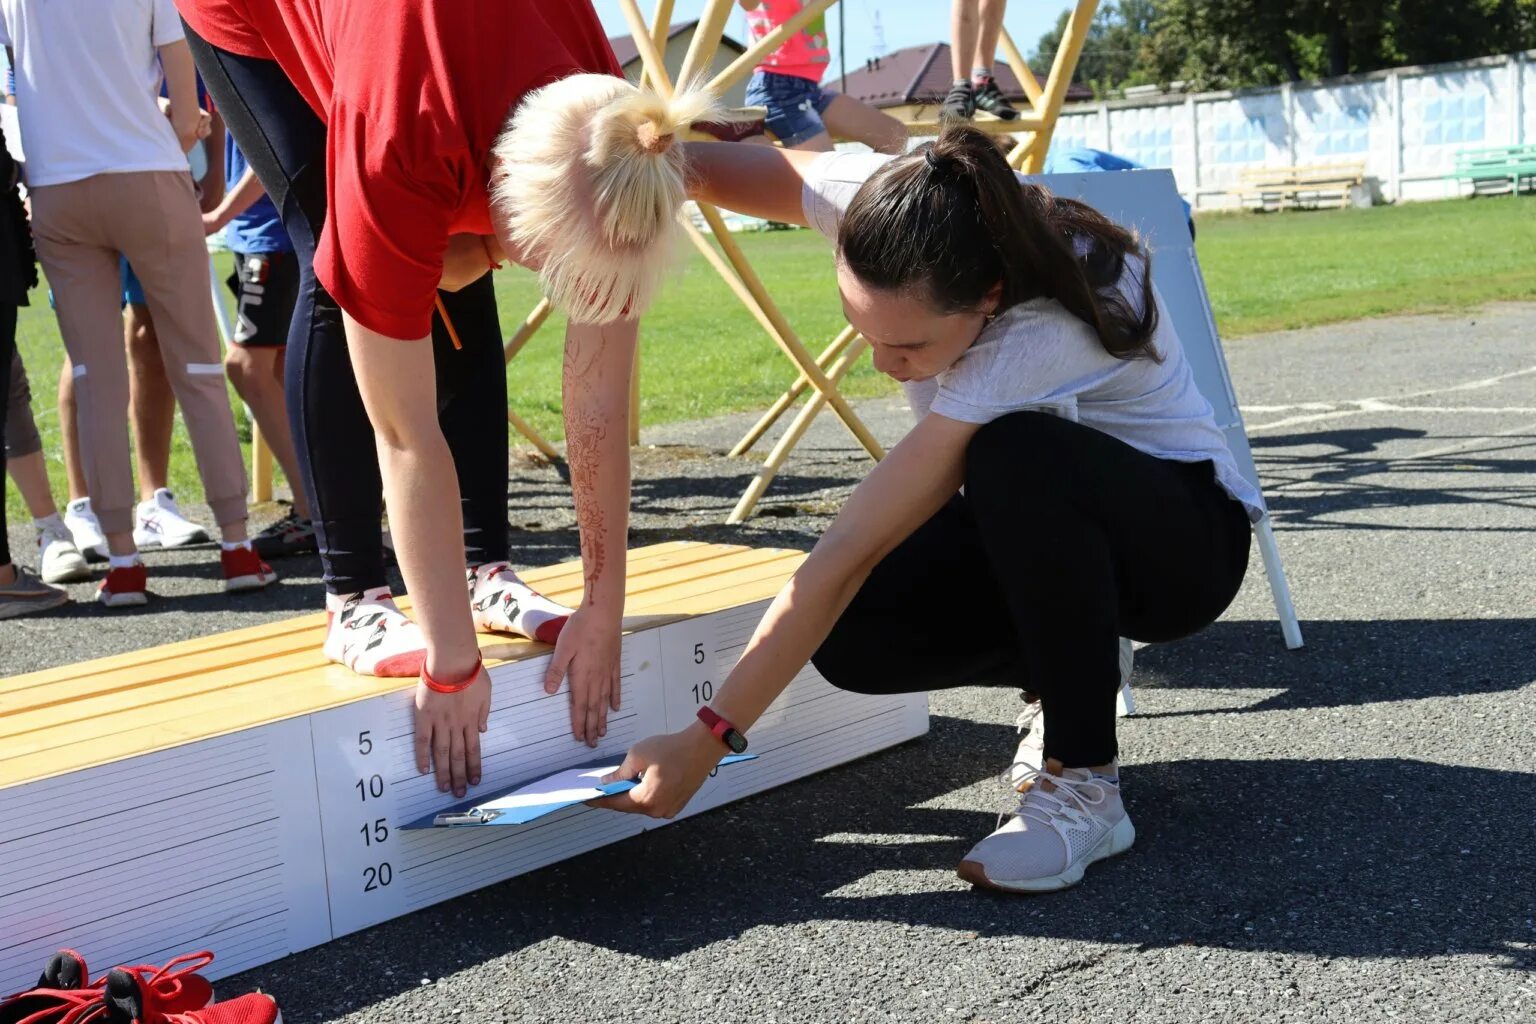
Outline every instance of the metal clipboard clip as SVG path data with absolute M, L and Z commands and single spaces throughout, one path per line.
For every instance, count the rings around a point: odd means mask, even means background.
M 472 808 L 466 811 L 440 813 L 435 816 L 433 823 L 435 827 L 475 825 L 487 824 L 502 815 L 500 810 Z

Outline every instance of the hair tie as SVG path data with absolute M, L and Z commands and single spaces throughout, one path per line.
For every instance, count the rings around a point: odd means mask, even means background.
M 951 162 L 949 158 L 938 156 L 931 147 L 924 151 L 924 155 L 925 161 L 929 169 L 933 172 L 942 174 L 948 170 Z
M 656 123 L 647 120 L 639 126 L 637 132 L 637 140 L 642 150 L 651 155 L 658 155 L 664 153 L 670 146 L 674 140 L 674 134 L 668 132 L 664 133 Z

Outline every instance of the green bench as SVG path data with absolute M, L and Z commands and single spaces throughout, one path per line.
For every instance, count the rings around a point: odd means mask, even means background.
M 1523 188 L 1536 187 L 1536 144 L 1460 151 L 1456 156 L 1455 170 L 1447 178 L 1471 182 L 1473 195 L 1519 192 Z

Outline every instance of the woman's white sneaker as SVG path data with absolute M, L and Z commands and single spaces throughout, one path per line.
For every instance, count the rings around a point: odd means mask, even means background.
M 1009 892 L 1047 892 L 1068 888 L 1081 880 L 1088 865 L 1131 848 L 1136 832 L 1123 807 L 1118 780 L 1097 775 L 1087 769 L 1063 769 L 1057 773 L 1042 770 L 1028 782 L 1011 817 L 967 854 L 958 867 L 959 876 L 974 885 Z
M 1029 701 L 1015 722 L 1021 738 L 1007 776 L 1009 782 L 1016 790 L 1042 769 L 1044 762 L 1045 715 L 1040 701 Z M 1134 712 L 1134 701 L 1131 693 L 1130 680 L 1134 665 L 1134 648 L 1130 639 L 1121 637 L 1119 641 L 1119 663 L 1121 687 L 1118 698 L 1117 714 L 1122 717 Z
M 87 561 L 75 544 L 72 533 L 58 516 L 54 515 L 47 520 L 38 522 L 39 573 L 43 581 L 50 584 L 81 581 L 89 579 L 91 574 Z
M 379 677 L 404 678 L 419 676 L 426 659 L 425 640 L 418 627 L 397 608 L 387 587 L 380 587 L 359 594 L 345 595 L 327 594 L 329 624 L 323 651 L 329 660 L 346 666 L 359 674 Z
M 91 505 L 92 500 L 88 497 L 67 502 L 63 516 L 63 520 L 71 535 L 77 550 L 91 562 L 104 562 L 108 560 L 108 552 L 105 538 Z
M 172 493 L 168 489 L 162 488 L 155 491 L 152 498 L 136 505 L 136 523 L 133 533 L 135 544 L 141 549 L 158 547 L 173 548 L 210 541 L 209 534 L 204 528 L 186 519 L 181 513 Z

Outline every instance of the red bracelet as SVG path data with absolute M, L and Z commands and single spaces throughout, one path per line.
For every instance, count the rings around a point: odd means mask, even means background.
M 444 683 L 432 678 L 428 671 L 424 661 L 420 676 L 421 680 L 430 690 L 440 693 L 458 693 L 468 688 L 477 680 L 483 665 L 483 660 L 477 656 L 476 664 L 469 674 L 461 681 L 456 683 Z

